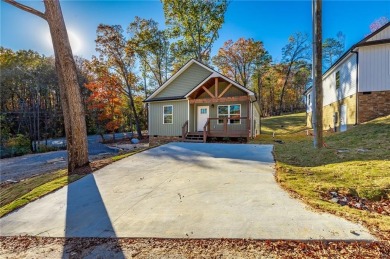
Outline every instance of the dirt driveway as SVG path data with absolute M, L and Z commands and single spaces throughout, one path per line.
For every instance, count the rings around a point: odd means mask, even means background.
M 329 214 L 320 214 L 309 210 L 300 202 L 291 198 L 279 187 L 274 178 L 274 163 L 271 145 L 210 144 L 171 143 L 132 156 L 110 165 L 18 210 L 0 220 L 0 232 L 2 236 L 25 234 L 56 237 L 150 237 L 173 238 L 237 238 L 270 239 L 367 240 L 373 239 L 366 229 L 361 226 Z

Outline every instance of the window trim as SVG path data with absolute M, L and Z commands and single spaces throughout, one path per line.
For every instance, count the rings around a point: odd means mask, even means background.
M 340 89 L 341 85 L 340 78 L 341 77 L 340 74 L 340 70 L 338 70 L 337 72 L 336 70 L 335 77 L 335 86 L 336 90 Z
M 230 106 L 238 105 L 240 107 L 239 110 L 240 112 L 239 117 L 243 116 L 242 115 L 242 108 L 241 110 L 242 105 L 240 104 L 227 104 L 225 105 L 218 105 L 217 108 L 217 115 L 218 121 L 217 119 L 217 124 L 220 124 L 218 125 L 224 124 L 219 122 L 219 115 L 220 117 L 219 108 L 221 106 L 228 106 L 228 113 L 227 115 L 229 119 L 230 117 Z M 231 125 L 237 124 L 241 124 L 241 119 L 239 119 L 239 123 L 230 123 L 230 120 L 226 121 L 229 122 L 226 124 L 233 124 Z
M 173 105 L 163 105 L 163 124 L 173 124 L 173 109 Z M 171 123 L 166 123 L 165 120 L 165 115 L 169 115 L 172 116 L 172 118 Z M 171 107 L 172 111 L 172 113 L 170 114 L 165 114 L 165 107 Z

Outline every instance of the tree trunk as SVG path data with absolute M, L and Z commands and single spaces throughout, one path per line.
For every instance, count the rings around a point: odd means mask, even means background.
M 64 118 L 65 130 L 67 143 L 68 157 L 68 174 L 87 173 L 83 170 L 89 170 L 88 150 L 87 135 L 84 109 L 79 88 L 76 67 L 64 21 L 62 14 L 60 5 L 58 0 L 44 0 L 46 10 L 45 15 L 49 26 L 55 54 L 56 66 L 59 81 L 59 85 Z
M 142 139 L 142 134 L 141 127 L 138 114 L 136 110 L 133 97 L 131 93 L 129 92 L 130 105 L 133 113 L 136 125 L 137 132 L 138 136 L 138 139 Z
M 87 135 L 84 109 L 79 88 L 76 67 L 60 5 L 59 0 L 44 0 L 45 10 L 45 14 L 35 9 L 12 0 L 3 0 L 6 2 L 20 9 L 40 17 L 48 22 L 52 40 L 55 56 L 56 68 L 58 76 L 61 100 L 63 112 L 68 154 L 68 173 L 73 174 L 90 172 L 88 156 Z
M 261 84 L 262 86 L 261 80 L 261 76 L 259 72 L 257 83 L 258 99 L 257 101 L 259 106 L 259 131 L 260 135 L 262 133 L 261 130 L 261 118 L 262 114 L 261 110 L 262 112 L 261 103 Z
M 278 115 L 281 115 L 282 111 L 283 102 L 285 90 L 287 86 L 288 80 L 291 72 L 292 62 L 290 62 L 287 73 L 282 89 L 280 98 L 279 103 L 279 108 Z

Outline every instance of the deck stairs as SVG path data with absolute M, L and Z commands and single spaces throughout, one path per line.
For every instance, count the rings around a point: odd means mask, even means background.
M 203 132 L 188 132 L 184 141 L 185 142 L 204 143 L 203 142 Z

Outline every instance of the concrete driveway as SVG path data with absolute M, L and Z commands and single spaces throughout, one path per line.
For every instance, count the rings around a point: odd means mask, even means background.
M 0 232 L 2 236 L 23 234 L 58 237 L 150 237 L 173 238 L 233 238 L 280 239 L 372 240 L 373 238 L 363 227 L 329 214 L 320 214 L 309 210 L 300 202 L 293 199 L 276 184 L 274 177 L 274 164 L 271 145 L 207 144 L 171 143 L 135 155 L 110 165 L 18 210 L 0 220 Z

